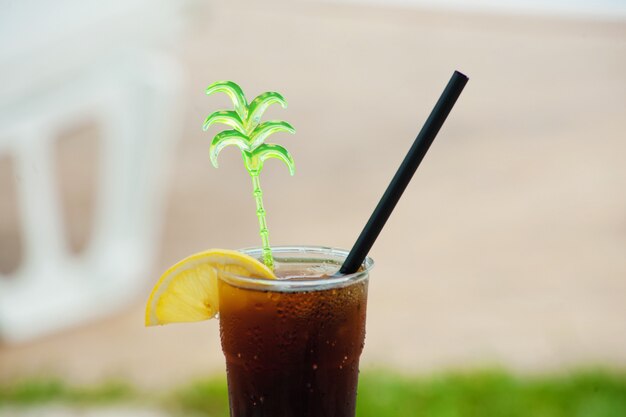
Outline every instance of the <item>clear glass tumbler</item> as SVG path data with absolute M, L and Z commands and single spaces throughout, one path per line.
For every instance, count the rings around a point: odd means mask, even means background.
M 231 417 L 354 417 L 358 377 L 359 359 L 364 345 L 368 279 L 373 260 L 368 257 L 357 273 L 337 277 L 333 276 L 348 255 L 347 251 L 323 247 L 294 246 L 273 248 L 277 280 L 241 277 L 227 272 L 220 273 L 218 281 L 220 310 L 219 316 L 221 341 L 226 363 Z M 262 249 L 250 249 L 241 251 L 258 259 L 262 257 Z

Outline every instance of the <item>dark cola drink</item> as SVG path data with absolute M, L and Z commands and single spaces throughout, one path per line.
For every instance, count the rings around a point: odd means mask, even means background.
M 277 269 L 277 273 L 290 275 L 268 285 L 262 282 L 241 282 L 231 279 L 219 279 L 220 317 L 220 330 L 222 346 L 226 359 L 231 417 L 354 417 L 360 357 L 364 344 L 368 277 L 366 271 L 336 282 L 331 279 L 299 273 L 292 266 L 287 272 Z

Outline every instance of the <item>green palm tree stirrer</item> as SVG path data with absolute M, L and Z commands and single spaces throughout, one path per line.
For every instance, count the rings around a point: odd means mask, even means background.
M 276 158 L 284 162 L 287 166 L 291 175 L 294 175 L 294 161 L 288 151 L 280 145 L 265 143 L 266 138 L 271 134 L 281 131 L 295 133 L 295 129 L 288 123 L 284 121 L 260 121 L 264 112 L 270 104 L 278 103 L 284 108 L 288 105 L 282 95 L 276 92 L 265 92 L 256 97 L 249 105 L 242 90 L 236 83 L 229 81 L 221 81 L 211 84 L 206 90 L 207 95 L 222 92 L 228 95 L 234 104 L 234 111 L 217 111 L 208 116 L 205 121 L 203 127 L 205 131 L 214 123 L 221 123 L 233 128 L 221 132 L 213 138 L 210 148 L 210 160 L 217 169 L 218 165 L 217 159 L 219 152 L 227 146 L 234 145 L 238 147 L 242 153 L 245 166 L 252 178 L 253 188 L 263 248 L 263 261 L 269 268 L 273 269 L 273 259 L 269 242 L 269 235 L 266 221 L 259 176 L 265 160 L 272 158 Z

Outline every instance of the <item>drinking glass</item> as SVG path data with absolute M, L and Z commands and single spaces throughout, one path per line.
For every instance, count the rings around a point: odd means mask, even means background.
M 345 250 L 324 247 L 294 246 L 272 248 L 277 280 L 243 277 L 227 271 L 220 272 L 218 281 L 220 336 L 226 361 L 229 398 L 231 417 L 354 417 L 360 357 L 364 345 L 368 279 L 373 263 L 372 258 L 367 258 L 358 272 L 348 275 L 334 276 L 348 254 Z M 258 259 L 262 259 L 262 249 L 256 248 L 241 251 Z

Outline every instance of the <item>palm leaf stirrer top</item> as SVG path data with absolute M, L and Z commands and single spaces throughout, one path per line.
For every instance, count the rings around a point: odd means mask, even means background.
M 237 146 L 242 153 L 245 166 L 251 177 L 263 249 L 263 262 L 273 270 L 274 264 L 269 241 L 269 235 L 263 202 L 263 193 L 260 186 L 259 175 L 266 160 L 274 157 L 284 162 L 287 166 L 291 175 L 294 175 L 294 161 L 288 151 L 281 145 L 264 143 L 271 134 L 282 131 L 294 134 L 295 130 L 290 124 L 284 121 L 269 121 L 261 122 L 261 118 L 265 110 L 272 104 L 277 103 L 286 109 L 287 104 L 282 95 L 276 92 L 266 92 L 257 96 L 249 105 L 242 90 L 236 83 L 229 81 L 219 81 L 208 86 L 206 90 L 207 95 L 220 92 L 227 94 L 234 104 L 234 111 L 229 110 L 217 111 L 208 116 L 205 121 L 203 127 L 205 131 L 214 123 L 224 124 L 232 128 L 221 132 L 214 137 L 210 147 L 210 158 L 213 165 L 218 168 L 217 157 L 221 150 L 230 145 Z

